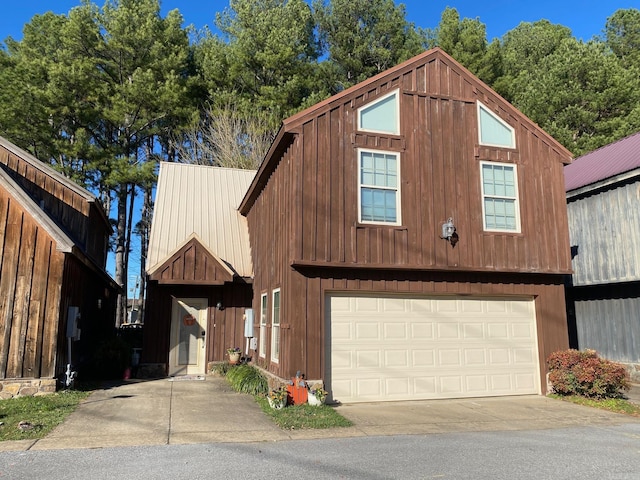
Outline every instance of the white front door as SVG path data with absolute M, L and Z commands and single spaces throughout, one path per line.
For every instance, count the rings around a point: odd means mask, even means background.
M 171 342 L 169 360 L 169 375 L 205 374 L 206 352 L 206 341 L 207 309 L 208 305 L 207 298 L 174 298 L 172 308 Z

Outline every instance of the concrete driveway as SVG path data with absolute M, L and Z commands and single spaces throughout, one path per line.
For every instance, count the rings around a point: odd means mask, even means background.
M 223 378 L 207 375 L 204 380 L 172 381 L 165 379 L 149 381 L 133 381 L 93 392 L 67 420 L 44 439 L 9 442 L 0 442 L 0 451 L 17 450 L 39 450 L 144 445 L 186 444 L 221 442 L 252 442 L 343 437 L 513 430 L 533 430 L 595 425 L 617 425 L 640 422 L 640 418 L 613 413 L 538 396 L 503 397 L 474 399 L 365 403 L 337 406 L 337 411 L 354 423 L 353 427 L 324 430 L 283 430 L 272 423 L 250 396 L 233 392 Z

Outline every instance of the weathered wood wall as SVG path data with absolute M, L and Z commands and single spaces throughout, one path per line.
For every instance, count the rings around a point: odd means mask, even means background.
M 99 267 L 104 268 L 106 264 L 107 243 L 111 228 L 106 217 L 100 208 L 93 202 L 88 202 L 86 196 L 80 193 L 79 188 L 73 185 L 67 185 L 47 173 L 46 166 L 42 167 L 17 155 L 0 145 L 0 163 L 3 167 L 12 177 L 41 207 L 45 211 L 60 224 L 74 241 Z
M 603 190 L 569 198 L 567 206 L 570 235 L 570 243 L 576 251 L 572 262 L 574 271 L 573 278 L 573 286 L 581 286 L 620 282 L 640 281 L 640 194 L 640 178 L 636 177 L 623 184 L 618 184 Z
M 637 364 L 640 363 L 640 285 L 635 286 L 635 296 L 623 298 L 597 298 L 590 300 L 579 300 L 575 302 L 575 309 L 578 344 L 579 349 L 594 349 L 603 357 L 618 362 Z
M 61 286 L 64 268 L 64 254 L 56 250 L 54 241 L 21 207 L 4 189 L 0 188 L 0 372 L 0 378 L 38 377 L 53 377 L 55 373 L 58 327 L 61 298 Z

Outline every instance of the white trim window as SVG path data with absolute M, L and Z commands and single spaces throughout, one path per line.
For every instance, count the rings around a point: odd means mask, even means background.
M 358 149 L 358 218 L 360 223 L 369 223 L 399 225 L 400 219 L 399 160 L 399 153 Z
M 280 307 L 281 303 L 280 289 L 275 289 L 272 293 L 272 316 L 271 347 L 271 361 L 275 363 L 279 363 L 280 351 L 280 323 L 281 319 L 280 315 L 281 311 Z
M 358 130 L 378 133 L 385 133 L 399 135 L 400 131 L 399 110 L 399 90 L 394 91 L 379 98 L 370 103 L 363 106 L 357 110 L 358 126 Z
M 489 162 L 480 162 L 482 189 L 482 203 L 484 230 L 520 233 L 520 223 L 517 176 L 516 166 L 512 164 Z
M 516 148 L 515 133 L 514 128 L 483 104 L 477 101 L 479 142 L 482 145 L 509 148 Z
M 260 314 L 260 332 L 259 355 L 260 357 L 265 358 L 266 356 L 266 350 L 267 342 L 266 338 L 267 322 L 267 293 L 261 293 Z

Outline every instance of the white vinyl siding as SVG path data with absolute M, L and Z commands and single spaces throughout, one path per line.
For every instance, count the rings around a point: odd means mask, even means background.
M 377 296 L 372 294 L 350 295 L 336 293 L 327 296 L 331 375 L 329 389 L 333 400 L 346 403 L 364 402 L 540 394 L 540 383 L 534 301 L 528 298 L 389 296 Z
M 516 166 L 512 164 L 506 164 L 490 162 L 481 162 L 482 200 L 484 231 L 520 232 L 520 222 Z
M 479 143 L 483 145 L 510 148 L 515 148 L 515 132 L 513 128 L 483 104 L 478 101 L 478 115 L 479 137 Z
M 398 135 L 400 130 L 399 121 L 399 95 L 397 90 L 380 98 L 358 109 L 358 126 L 359 130 L 372 132 L 387 133 Z
M 276 363 L 279 362 L 280 352 L 280 289 L 273 290 L 272 299 L 272 320 L 271 343 L 271 361 Z
M 400 203 L 399 190 L 399 153 L 365 150 L 358 150 L 359 164 L 359 193 L 358 197 L 359 219 L 360 223 L 386 223 L 396 225 L 400 224 L 399 207 Z
M 266 357 L 266 351 L 267 341 L 266 337 L 267 323 L 267 293 L 263 293 L 261 296 L 260 319 L 260 337 L 259 352 L 259 356 L 263 358 Z

